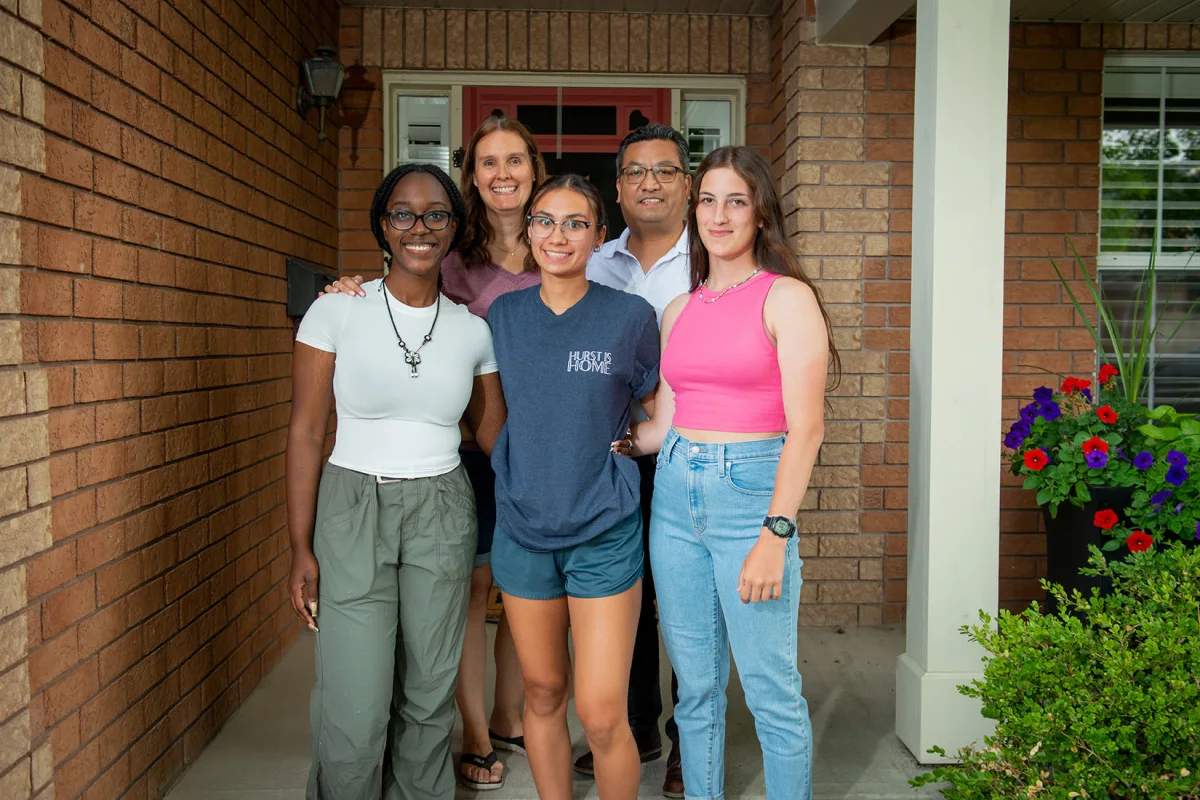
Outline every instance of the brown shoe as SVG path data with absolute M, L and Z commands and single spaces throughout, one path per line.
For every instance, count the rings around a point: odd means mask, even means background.
M 641 763 L 645 763 L 656 760 L 662 756 L 662 746 L 661 735 L 657 727 L 641 732 L 632 732 L 638 750 Z M 594 776 L 594 758 L 590 750 L 574 761 L 574 769 L 581 774 L 589 776 Z
M 685 793 L 681 767 L 681 757 L 679 745 L 677 741 L 672 744 L 667 762 L 666 775 L 663 786 L 663 796 L 669 798 L 685 798 Z

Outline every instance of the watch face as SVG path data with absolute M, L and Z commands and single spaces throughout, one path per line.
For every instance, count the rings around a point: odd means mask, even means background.
M 774 521 L 773 528 L 774 532 L 779 535 L 784 535 L 788 533 L 790 528 L 788 521 L 782 519 Z

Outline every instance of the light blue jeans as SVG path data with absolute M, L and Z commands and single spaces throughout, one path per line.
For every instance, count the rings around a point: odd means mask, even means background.
M 723 800 L 726 693 L 732 649 L 763 754 L 767 800 L 807 800 L 812 797 L 812 727 L 797 665 L 797 633 L 802 561 L 798 558 L 794 539 L 787 543 L 782 599 L 745 605 L 738 596 L 738 584 L 743 562 L 758 539 L 771 499 L 784 437 L 757 441 L 720 444 L 693 443 L 672 430 L 667 436 L 658 457 L 651 521 L 650 550 L 657 587 L 661 631 L 680 685 L 675 715 L 679 730 L 685 791 L 689 800 Z

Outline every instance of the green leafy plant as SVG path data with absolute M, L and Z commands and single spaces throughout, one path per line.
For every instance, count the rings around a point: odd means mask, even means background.
M 1121 322 L 1111 306 L 1104 301 L 1098 285 L 1087 269 L 1073 241 L 1067 237 L 1078 272 L 1083 275 L 1096 310 L 1097 323 L 1093 325 L 1069 282 L 1054 259 L 1050 261 L 1060 281 L 1095 342 L 1098 352 L 1105 353 L 1102 331 L 1107 333 L 1112 345 L 1121 393 L 1129 404 L 1142 404 L 1146 397 L 1148 384 L 1158 360 L 1157 348 L 1173 340 L 1200 301 L 1200 297 L 1191 304 L 1169 333 L 1158 331 L 1164 317 L 1155 314 L 1159 275 L 1156 265 L 1157 237 L 1153 239 L 1147 267 L 1138 284 L 1127 338 L 1121 336 Z M 1170 300 L 1179 284 L 1177 280 L 1171 284 L 1166 300 Z
M 1135 491 L 1129 508 L 1125 509 L 1126 524 L 1108 526 L 1101 521 L 1102 511 L 1097 513 L 1095 524 L 1108 531 L 1111 538 L 1104 546 L 1105 551 L 1117 550 L 1123 543 L 1134 549 L 1147 547 L 1154 542 L 1172 539 L 1200 542 L 1200 478 L 1192 474 L 1200 465 L 1200 424 L 1193 414 L 1181 414 L 1169 406 L 1160 406 L 1147 413 L 1148 421 L 1136 429 L 1145 439 L 1146 449 L 1132 455 L 1132 463 L 1138 472 Z M 1105 516 L 1103 522 L 1111 521 L 1113 516 Z
M 981 612 L 981 624 L 962 631 L 986 650 L 984 678 L 960 689 L 961 694 L 981 700 L 984 717 L 996 720 L 996 728 L 980 747 L 966 747 L 956 754 L 959 764 L 940 767 L 911 781 L 915 787 L 945 782 L 942 793 L 949 800 L 991 800 L 995 798 L 1136 798 L 1143 800 L 1173 800 L 1200 792 L 1200 552 L 1177 543 L 1131 555 L 1130 561 L 1106 563 L 1099 549 L 1092 548 L 1092 567 L 1083 573 L 1112 577 L 1112 594 L 1083 597 L 1077 590 L 1069 598 L 1060 586 L 1048 587 L 1058 601 L 1058 613 L 1044 616 L 1036 605 L 1019 615 L 1003 611 L 995 619 Z

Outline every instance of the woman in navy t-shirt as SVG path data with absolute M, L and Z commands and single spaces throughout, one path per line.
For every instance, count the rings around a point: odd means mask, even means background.
M 647 401 L 657 382 L 659 351 L 655 311 L 644 299 L 589 282 L 584 274 L 590 254 L 605 240 L 604 204 L 595 187 L 578 175 L 562 175 L 541 186 L 531 202 L 528 223 L 532 257 L 542 273 L 541 285 L 503 295 L 492 304 L 489 315 L 509 416 L 491 457 L 496 474 L 497 521 L 492 568 L 510 622 L 525 685 L 525 743 L 539 796 L 545 800 L 569 800 L 572 796 L 571 743 L 567 727 L 567 702 L 573 682 L 577 711 L 594 754 L 597 789 L 606 800 L 636 798 L 641 766 L 627 718 L 627 686 L 640 607 L 642 563 L 639 472 L 635 462 L 614 453 L 614 440 L 626 436 L 632 399 Z M 573 680 L 567 642 L 568 627 L 572 628 L 576 660 Z

